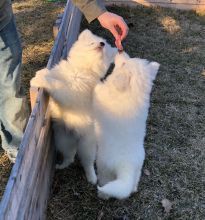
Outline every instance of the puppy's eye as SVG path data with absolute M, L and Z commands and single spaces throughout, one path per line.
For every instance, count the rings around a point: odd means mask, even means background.
M 101 47 L 105 46 L 105 43 L 104 42 L 100 42 L 100 46 L 103 46 Z
M 95 44 L 93 41 L 92 43 L 88 44 L 91 46 Z

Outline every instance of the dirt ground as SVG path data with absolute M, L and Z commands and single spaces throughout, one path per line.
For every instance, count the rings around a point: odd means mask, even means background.
M 204 135 L 205 131 L 204 121 L 205 117 L 205 98 L 204 94 L 205 82 L 205 12 L 197 13 L 158 8 L 146 8 L 141 6 L 132 9 L 126 8 L 110 7 L 110 11 L 123 15 L 130 28 L 129 34 L 124 43 L 125 50 L 133 57 L 145 58 L 151 61 L 156 61 L 161 64 L 151 97 L 151 105 L 147 122 L 147 133 L 145 141 L 146 158 L 143 169 L 143 173 L 140 181 L 138 193 L 133 194 L 129 199 L 122 201 L 112 200 L 106 201 L 98 199 L 95 187 L 87 183 L 82 167 L 78 161 L 65 170 L 56 171 L 50 200 L 47 212 L 47 219 L 52 220 L 112 220 L 135 220 L 139 219 L 154 220 L 168 219 L 191 220 L 205 220 L 205 139 Z M 33 76 L 35 71 L 46 65 L 53 42 L 51 31 L 52 23 L 56 16 L 62 9 L 62 5 L 31 0 L 25 2 L 21 0 L 15 2 L 17 21 L 24 43 L 23 80 L 28 91 L 29 80 Z M 0 183 L 0 196 L 1 196 L 11 167 L 5 156 L 0 156 Z M 94 22 L 89 27 L 95 33 L 106 38 L 114 46 L 113 40 L 110 34 L 98 26 L 98 22 Z M 162 201 L 168 200 L 169 204 L 163 208 Z M 83 20 L 82 30 L 89 25 Z

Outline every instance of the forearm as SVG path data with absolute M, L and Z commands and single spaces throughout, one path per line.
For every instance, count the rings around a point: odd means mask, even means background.
M 95 19 L 106 11 L 107 11 L 102 0 L 72 0 L 73 3 L 79 8 L 86 18 L 89 23 Z

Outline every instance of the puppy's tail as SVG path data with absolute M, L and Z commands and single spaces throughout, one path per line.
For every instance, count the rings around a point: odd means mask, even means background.
M 128 172 L 130 173 L 125 173 L 120 175 L 116 180 L 112 181 L 101 187 L 98 186 L 98 196 L 103 199 L 114 198 L 119 199 L 123 199 L 128 198 L 133 191 L 135 191 L 135 187 L 137 180 L 135 179 L 136 175 L 137 174 L 132 173 Z

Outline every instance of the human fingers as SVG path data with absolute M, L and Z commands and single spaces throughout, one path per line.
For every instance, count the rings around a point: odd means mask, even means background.
M 128 33 L 129 29 L 126 23 L 123 18 L 122 18 L 118 20 L 118 25 L 117 23 L 118 29 L 121 29 L 117 32 L 119 32 L 121 40 L 125 39 Z
M 111 26 L 108 28 L 110 32 L 111 32 L 115 39 L 115 43 L 116 47 L 120 50 L 124 50 L 123 49 L 120 37 L 119 33 L 116 28 L 115 26 Z
M 120 50 L 123 50 L 123 47 L 120 39 L 116 40 L 115 43 L 116 47 Z
M 110 32 L 111 32 L 115 39 L 115 40 L 119 40 L 120 38 L 119 32 L 118 31 L 114 25 L 110 25 L 108 28 Z

